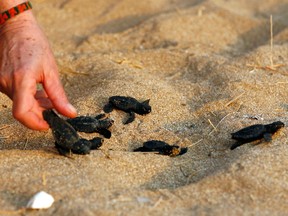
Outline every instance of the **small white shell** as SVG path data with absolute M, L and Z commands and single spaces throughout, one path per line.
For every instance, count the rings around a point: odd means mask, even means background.
M 51 207 L 54 201 L 54 198 L 49 194 L 43 191 L 39 191 L 41 192 L 36 193 L 29 201 L 26 207 L 30 209 L 46 209 Z

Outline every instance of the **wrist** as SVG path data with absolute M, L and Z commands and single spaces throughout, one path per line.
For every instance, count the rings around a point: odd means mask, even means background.
M 31 24 L 37 24 L 37 22 L 31 10 L 28 10 L 16 16 L 11 19 L 7 20 L 6 22 L 1 25 L 0 26 L 0 35 L 6 31 L 7 30 L 11 30 L 21 28 L 25 28 L 25 26 L 31 26 Z
M 28 1 L 24 2 L 23 2 L 17 5 L 12 7 L 5 11 L 1 13 L 0 14 L 0 26 L 2 26 L 7 22 L 11 20 L 15 20 L 16 18 L 16 17 L 21 20 L 21 17 L 23 21 L 23 18 L 30 20 L 34 18 L 32 15 L 32 13 L 30 10 L 32 9 L 32 4 Z M 26 11 L 30 11 L 31 12 L 29 13 Z M 26 16 L 22 15 L 25 14 L 26 14 Z

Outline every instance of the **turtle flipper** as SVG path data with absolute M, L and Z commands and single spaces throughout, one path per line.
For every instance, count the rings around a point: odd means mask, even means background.
M 102 113 L 98 115 L 94 118 L 98 120 L 99 120 L 105 117 L 105 114 Z M 110 113 L 112 111 L 111 109 Z M 113 110 L 113 107 L 112 108 Z
M 109 130 L 104 128 L 99 128 L 101 129 L 97 129 L 97 132 L 102 135 L 106 138 L 108 139 L 111 138 L 111 132 Z
M 124 123 L 124 124 L 128 124 L 134 121 L 135 117 L 135 113 L 133 112 L 129 112 L 129 117 L 128 118 Z
M 109 103 L 107 104 L 103 107 L 103 109 L 105 113 L 109 113 L 112 112 L 114 107 L 113 108 L 113 104 Z
M 264 133 L 263 137 L 266 142 L 268 142 L 272 141 L 272 134 L 270 133 Z
M 142 146 L 136 149 L 134 149 L 134 152 L 149 152 L 154 151 L 144 146 Z
M 183 147 L 185 148 L 181 148 L 180 151 L 179 155 L 183 155 L 183 154 L 187 153 L 188 149 L 187 147 Z
M 95 150 L 102 146 L 102 144 L 104 140 L 103 139 L 99 137 L 96 137 L 88 141 L 92 142 L 91 143 L 91 150 Z
M 72 152 L 68 149 L 63 147 L 56 142 L 55 141 L 55 146 L 58 151 L 60 155 L 67 156 Z
M 91 145 L 92 145 L 91 142 L 85 139 L 80 139 L 78 142 L 74 143 L 71 150 L 74 154 L 78 154 L 85 155 L 90 153 Z
M 233 150 L 242 145 L 246 143 L 240 142 L 236 142 L 229 148 L 232 150 Z

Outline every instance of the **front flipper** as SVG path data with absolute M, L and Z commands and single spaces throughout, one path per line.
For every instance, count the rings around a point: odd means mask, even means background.
M 156 150 L 152 149 L 151 149 L 144 146 L 142 146 L 138 148 L 133 150 L 135 152 L 152 152 Z
M 128 118 L 124 123 L 124 124 L 128 124 L 134 121 L 135 117 L 135 113 L 134 112 L 130 112 L 127 114 L 129 114 Z
M 80 140 L 73 144 L 73 145 L 72 149 L 71 149 L 74 154 L 79 154 L 83 155 L 91 153 L 90 152 L 91 146 L 92 146 L 91 142 L 85 139 L 80 139 Z
M 241 142 L 237 142 L 233 144 L 230 148 L 232 150 L 233 150 L 246 143 Z
M 103 108 L 103 109 L 105 113 L 109 113 L 112 112 L 114 107 L 113 106 L 111 103 L 106 104 Z
M 187 153 L 188 149 L 187 147 L 183 147 L 185 148 L 181 148 L 180 151 L 179 155 L 183 155 L 183 154 Z
M 103 139 L 99 137 L 96 137 L 88 141 L 92 142 L 91 143 L 91 150 L 95 150 L 102 146 L 102 145 L 104 141 Z
M 55 141 L 55 146 L 58 151 L 60 155 L 67 156 L 72 152 L 68 149 L 63 147 L 56 142 Z
M 95 118 L 95 119 L 99 120 L 105 117 L 106 115 L 102 113 L 102 114 L 97 115 Z M 111 109 L 110 113 L 112 111 Z M 113 107 L 112 108 L 113 110 Z
M 263 136 L 264 140 L 267 142 L 271 142 L 272 140 L 272 134 L 270 133 L 265 133 Z
M 99 128 L 101 129 L 97 129 L 97 132 L 102 135 L 106 138 L 108 139 L 111 138 L 111 132 L 109 130 L 104 128 Z

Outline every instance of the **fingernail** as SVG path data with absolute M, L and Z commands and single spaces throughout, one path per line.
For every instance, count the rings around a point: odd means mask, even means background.
M 67 103 L 67 107 L 70 112 L 74 114 L 77 114 L 77 110 L 76 109 L 73 105 L 69 103 L 68 105 Z

